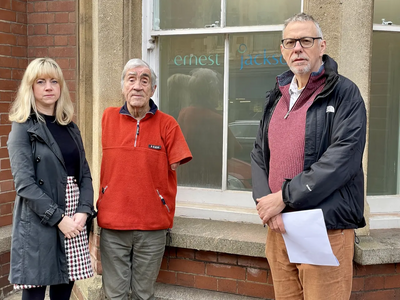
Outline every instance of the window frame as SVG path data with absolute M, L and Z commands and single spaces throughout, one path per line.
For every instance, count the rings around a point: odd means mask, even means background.
M 176 210 L 176 216 L 180 216 L 205 219 L 232 221 L 260 224 L 261 221 L 257 213 L 251 191 L 239 191 L 227 189 L 227 170 L 228 124 L 229 66 L 229 35 L 239 33 L 282 32 L 284 24 L 253 26 L 232 26 L 226 27 L 226 4 L 227 0 L 221 0 L 221 22 L 219 27 L 165 30 L 153 30 L 154 1 L 142 1 L 142 57 L 153 69 L 159 75 L 159 38 L 163 36 L 180 35 L 211 35 L 219 34 L 224 35 L 224 61 L 223 116 L 223 146 L 222 185 L 221 189 L 214 189 L 187 187 L 178 186 Z M 152 98 L 158 106 L 159 104 L 159 91 L 157 88 Z M 303 12 L 304 4 L 304 0 L 301 0 L 300 12 Z

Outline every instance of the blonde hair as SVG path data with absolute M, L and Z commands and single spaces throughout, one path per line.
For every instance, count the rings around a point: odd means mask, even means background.
M 61 69 L 57 63 L 51 58 L 46 57 L 44 58 L 37 58 L 29 64 L 24 74 L 20 85 L 18 89 L 16 98 L 11 107 L 9 115 L 9 120 L 19 123 L 24 123 L 29 117 L 32 112 L 34 112 L 38 120 L 45 122 L 44 118 L 39 113 L 36 106 L 36 102 L 33 91 L 33 83 L 39 78 L 48 77 L 56 79 L 60 86 L 60 96 L 55 105 L 55 116 L 56 122 L 62 125 L 66 125 L 71 122 L 74 114 L 74 107 L 70 97 L 68 89 Z

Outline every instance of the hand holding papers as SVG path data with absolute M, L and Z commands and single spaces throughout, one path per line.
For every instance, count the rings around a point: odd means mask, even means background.
M 286 233 L 282 235 L 284 239 L 288 254 L 291 263 L 301 263 L 317 265 L 332 266 L 339 266 L 339 263 L 337 259 L 334 255 L 329 241 L 322 211 L 321 209 L 313 209 L 304 211 L 284 213 L 282 215 Z

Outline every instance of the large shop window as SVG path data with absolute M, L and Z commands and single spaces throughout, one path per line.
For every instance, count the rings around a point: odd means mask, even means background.
M 145 15 L 143 26 L 145 36 L 144 41 L 143 57 L 148 60 L 159 75 L 158 90 L 155 96 L 161 109 L 175 117 L 180 125 L 193 154 L 193 161 L 178 168 L 178 195 L 177 214 L 181 214 L 179 208 L 182 203 L 226 206 L 222 219 L 217 215 L 215 206 L 207 212 L 206 218 L 234 220 L 228 216 L 236 209 L 241 215 L 247 209 L 256 215 L 250 191 L 252 186 L 250 162 L 250 154 L 262 114 L 266 92 L 274 87 L 277 75 L 287 70 L 287 65 L 281 56 L 280 45 L 284 20 L 302 11 L 302 0 L 190 0 L 155 0 L 143 2 Z M 237 220 L 260 222 L 258 217 L 251 220 L 241 216 Z M 186 214 L 192 217 L 200 217 L 195 213 L 190 212 Z
M 400 13 L 400 1 L 396 0 L 375 0 L 374 9 L 374 28 L 372 44 L 371 87 L 371 92 L 369 116 L 369 139 L 368 172 L 367 191 L 368 195 L 395 195 L 400 194 L 400 156 L 399 138 L 400 132 L 400 88 L 399 84 L 400 80 Z

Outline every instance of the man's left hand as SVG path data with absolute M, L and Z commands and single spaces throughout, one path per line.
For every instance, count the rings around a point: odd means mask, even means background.
M 270 219 L 275 216 L 279 214 L 285 207 L 286 206 L 283 201 L 282 195 L 282 191 L 278 191 L 280 192 L 273 193 L 260 198 L 256 199 L 258 203 L 256 207 L 259 215 L 264 224 L 267 224 Z
M 180 162 L 175 163 L 171 164 L 171 169 L 174 171 L 177 169 L 180 164 Z

